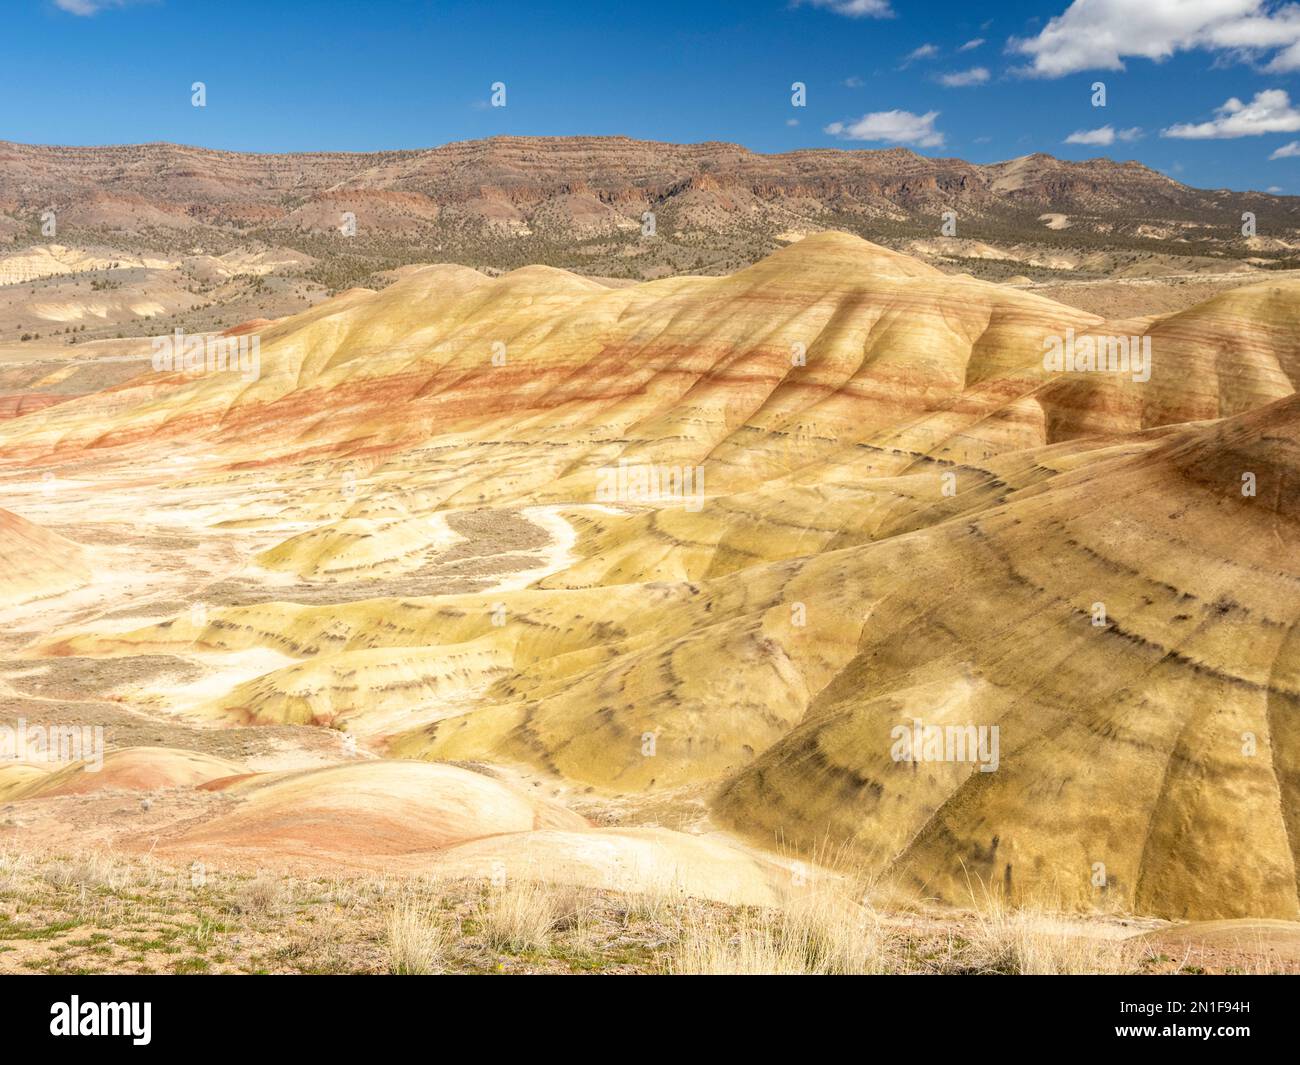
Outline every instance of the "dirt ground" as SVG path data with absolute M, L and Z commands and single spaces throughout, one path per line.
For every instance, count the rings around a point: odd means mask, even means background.
M 1179 312 L 1233 288 L 1276 280 L 1293 279 L 1300 275 L 1297 271 L 1253 271 L 1208 275 L 1178 275 L 1150 278 L 1087 280 L 1060 282 L 1045 281 L 1025 287 L 1027 291 L 1111 320 L 1119 320 Z
M 0 846 L 0 973 L 371 974 L 408 972 L 410 945 L 400 919 L 414 912 L 437 945 L 432 971 L 465 974 L 648 974 L 725 969 L 730 958 L 698 960 L 700 942 L 735 955 L 735 967 L 748 972 L 765 962 L 747 956 L 743 944 L 788 936 L 791 917 L 713 903 L 542 886 L 522 889 L 524 899 L 541 913 L 519 913 L 508 892 L 488 882 L 446 881 L 407 875 L 295 876 L 269 870 L 229 871 L 91 851 L 73 855 Z M 1118 918 L 1084 921 L 1038 916 L 1022 921 L 964 912 L 879 914 L 861 908 L 872 959 L 868 970 L 887 973 L 979 975 L 1060 972 L 1211 974 L 1300 972 L 1300 940 L 1246 928 L 1232 938 L 1197 943 L 1196 929 Z M 806 963 L 776 958 L 780 972 Z

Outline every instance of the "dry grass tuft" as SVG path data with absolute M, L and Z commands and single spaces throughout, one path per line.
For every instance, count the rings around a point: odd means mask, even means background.
M 88 851 L 72 857 L 59 858 L 41 871 L 46 882 L 56 889 L 84 894 L 102 891 L 115 891 L 124 888 L 133 879 L 128 865 L 111 856 L 98 851 Z
M 16 896 L 22 891 L 27 889 L 35 875 L 32 856 L 19 852 L 7 850 L 0 854 L 0 896 Z
M 1028 910 L 1009 911 L 998 908 L 979 914 L 970 947 L 972 967 L 978 971 L 1016 975 L 1110 975 L 1132 973 L 1140 969 L 1132 947 L 1119 940 L 1091 936 L 1044 913 Z
M 811 890 L 792 899 L 785 910 L 760 910 L 747 913 L 736 927 L 727 927 L 710 920 L 688 922 L 668 963 L 668 971 L 679 974 L 717 975 L 868 974 L 889 971 L 888 941 L 873 911 L 830 889 Z
M 804 956 L 782 935 L 768 912 L 753 915 L 734 929 L 708 920 L 688 924 L 667 963 L 666 972 L 676 975 L 798 975 L 807 973 Z
M 879 974 L 888 971 L 888 941 L 875 912 L 832 889 L 823 888 L 808 891 L 792 899 L 785 910 L 782 935 L 803 954 L 808 972 L 824 974 Z
M 237 912 L 253 916 L 272 916 L 281 911 L 287 902 L 285 887 L 281 878 L 269 872 L 260 872 L 252 879 L 243 883 L 236 893 L 235 908 Z
M 515 952 L 545 949 L 561 916 L 557 893 L 546 885 L 526 880 L 512 880 L 505 887 L 492 891 L 479 907 L 478 918 L 488 944 L 495 949 Z
M 430 906 L 408 900 L 395 906 L 389 917 L 387 928 L 387 943 L 390 971 L 396 975 L 433 975 L 442 973 L 446 967 L 449 938 L 447 932 L 438 922 L 436 913 Z

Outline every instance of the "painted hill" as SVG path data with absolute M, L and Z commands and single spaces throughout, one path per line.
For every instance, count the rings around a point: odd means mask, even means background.
M 79 545 L 62 536 L 40 527 L 9 511 L 0 510 L 0 607 L 17 605 L 83 585 L 92 578 L 91 554 Z
M 151 374 L 0 426 L 0 478 L 68 470 L 99 488 L 98 508 L 149 498 L 166 527 L 198 528 L 239 563 L 204 591 L 205 610 L 132 624 L 71 620 L 40 643 L 45 659 L 283 655 L 278 666 L 196 689 L 141 682 L 139 698 L 208 725 L 334 725 L 400 759 L 504 762 L 553 785 L 635 806 L 694 812 L 765 847 L 840 848 L 873 880 L 903 895 L 967 902 L 973 890 L 1005 891 L 1014 900 L 1193 918 L 1299 915 L 1295 855 L 1300 799 L 1297 486 L 1300 457 L 1300 285 L 1280 281 L 1237 290 L 1177 314 L 1112 323 L 1015 289 L 952 275 L 846 234 L 817 234 L 728 277 L 679 277 L 616 289 L 543 266 L 491 278 L 459 266 L 414 271 L 381 292 L 357 290 L 261 330 L 261 376 Z M 549 563 L 519 562 L 527 579 L 449 591 L 437 576 L 466 545 L 457 522 L 524 517 L 572 533 Z M 1120 336 L 1151 355 L 1143 373 L 1045 368 L 1044 353 L 1064 338 L 1103 343 Z M 898 743 L 937 725 L 940 745 L 902 759 Z M 560 828 L 548 848 L 584 845 Z

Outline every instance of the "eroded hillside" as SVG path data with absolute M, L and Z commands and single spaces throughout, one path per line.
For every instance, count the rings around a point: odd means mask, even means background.
M 0 423 L 0 503 L 0 558 L 32 558 L 0 574 L 0 618 L 8 630 L 0 687 L 7 714 L 107 718 L 125 748 L 156 721 L 169 745 L 233 759 L 244 772 L 298 771 L 372 757 L 494 765 L 508 780 L 654 839 L 607 838 L 601 858 L 575 858 L 611 828 L 561 822 L 471 832 L 470 859 L 584 869 L 637 849 L 646 862 L 736 871 L 714 894 L 748 898 L 773 890 L 773 851 L 846 853 L 887 892 L 962 902 L 975 882 L 1019 901 L 1175 917 L 1296 916 L 1300 783 L 1297 504 L 1300 282 L 1242 287 L 1177 313 L 1111 322 L 1018 289 L 957 276 L 843 233 L 804 239 L 737 273 L 612 287 L 544 266 L 493 277 L 450 265 L 413 271 L 382 291 L 355 290 L 260 329 L 260 373 L 149 373 Z M 163 846 L 229 848 L 312 791 L 308 776 L 221 789 L 222 815 L 203 831 L 177 822 Z M 981 758 L 900 760 L 897 732 L 920 724 L 998 736 Z M 1051 341 L 1120 338 L 1150 361 L 1118 371 L 1044 368 Z M 376 760 L 364 787 L 320 798 L 337 817 L 353 801 L 377 818 L 413 786 L 402 764 Z M 409 849 L 452 861 L 436 840 Z

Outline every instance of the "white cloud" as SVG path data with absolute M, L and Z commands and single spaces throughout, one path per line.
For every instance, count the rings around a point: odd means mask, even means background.
M 103 10 L 110 8 L 119 8 L 140 0 L 54 0 L 55 6 L 66 12 L 80 16 L 92 16 Z
M 1276 149 L 1268 158 L 1271 160 L 1300 157 L 1300 141 L 1293 141 Z
M 1108 125 L 1097 129 L 1076 131 L 1072 133 L 1065 139 L 1064 143 L 1069 144 L 1100 146 L 1107 146 L 1113 144 L 1115 137 L 1114 129 Z
M 963 87 L 979 85 L 987 82 L 990 77 L 989 71 L 983 67 L 976 67 L 966 71 L 943 74 L 939 78 L 939 82 L 948 87 Z
M 1174 125 L 1162 131 L 1161 136 L 1183 139 L 1225 139 L 1279 132 L 1292 132 L 1300 130 L 1300 111 L 1292 106 L 1286 90 L 1275 89 L 1258 92 L 1248 104 L 1234 97 L 1215 109 L 1215 119 L 1197 124 L 1183 123 Z
M 901 109 L 871 113 L 849 124 L 836 122 L 824 128 L 826 133 L 848 140 L 877 141 L 900 144 L 913 144 L 923 147 L 938 147 L 944 145 L 945 135 L 933 127 L 940 112 L 931 111 L 921 116 Z
M 1117 140 L 1128 142 L 1135 141 L 1141 137 L 1142 131 L 1140 127 L 1134 127 L 1116 131 L 1109 125 L 1095 129 L 1075 131 L 1066 138 L 1063 143 L 1094 146 L 1110 146 Z
M 799 119 L 791 118 L 787 119 L 785 124 L 789 127 L 797 127 L 799 124 Z
M 1050 20 L 1036 37 L 1010 40 L 1010 50 L 1032 57 L 1024 73 L 1051 78 L 1089 69 L 1123 70 L 1126 56 L 1162 61 L 1181 51 L 1203 49 L 1228 53 L 1238 58 L 1259 58 L 1271 54 L 1267 69 L 1277 72 L 1300 70 L 1300 4 L 1268 0 L 1110 0 L 1074 0 L 1062 14 Z
M 1283 192 L 1282 187 L 1274 185 L 1268 187 L 1265 191 L 1271 194 L 1279 194 Z
M 824 8 L 838 14 L 850 17 L 893 18 L 894 13 L 888 0 L 800 0 L 815 7 Z
M 1300 70 L 1300 42 L 1297 42 L 1277 54 L 1264 68 L 1268 71 L 1274 73 L 1288 73 Z
M 849 77 L 844 80 L 843 85 L 849 88 L 860 88 L 865 84 L 864 80 L 859 76 L 854 75 Z
M 938 55 L 939 51 L 938 47 L 932 43 L 926 43 L 916 49 L 904 57 L 904 66 L 916 61 L 933 58 Z
M 987 42 L 983 38 L 976 38 L 966 42 L 958 48 L 958 52 L 964 52 L 972 50 L 980 47 Z

